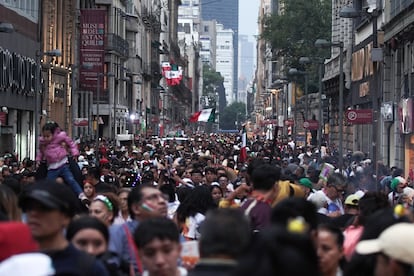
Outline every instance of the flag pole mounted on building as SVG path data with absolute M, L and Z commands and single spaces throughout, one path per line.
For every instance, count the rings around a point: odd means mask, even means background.
M 200 111 L 196 112 L 190 117 L 189 122 L 215 122 L 215 108 L 211 108 L 207 109 L 204 109 Z

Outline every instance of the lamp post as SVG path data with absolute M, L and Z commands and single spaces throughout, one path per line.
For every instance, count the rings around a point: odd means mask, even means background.
M 162 122 L 162 124 L 160 126 L 160 131 L 159 136 L 161 137 L 165 136 L 165 121 L 166 115 L 165 117 L 166 107 L 166 102 L 165 98 L 166 94 L 165 88 L 164 90 L 160 90 L 160 94 L 162 95 L 162 110 L 161 108 L 162 113 L 162 117 L 160 122 Z
M 290 68 L 288 72 L 288 74 L 293 76 L 298 75 L 303 75 L 305 80 L 305 114 L 304 119 L 307 120 L 308 120 L 308 73 L 305 71 L 301 71 L 295 68 Z M 307 141 L 308 135 L 307 128 L 305 128 L 305 151 L 306 149 L 308 144 Z
M 347 18 L 357 18 L 363 15 L 367 16 L 372 23 L 372 38 L 371 61 L 373 62 L 372 81 L 372 89 L 370 89 L 371 98 L 372 104 L 373 115 L 372 128 L 372 164 L 376 167 L 374 167 L 376 177 L 378 174 L 377 170 L 378 148 L 377 144 L 378 142 L 378 116 L 379 110 L 378 95 L 378 76 L 377 69 L 378 61 L 382 61 L 382 49 L 378 48 L 378 37 L 377 32 L 378 30 L 377 23 L 379 12 L 377 8 L 376 3 L 373 5 L 369 5 L 367 10 L 362 11 L 358 11 L 353 7 L 346 6 L 341 9 L 340 13 L 340 17 Z
M 104 76 L 111 77 L 115 76 L 115 74 L 111 72 L 109 72 L 103 73 L 101 72 L 97 74 L 97 86 L 96 105 L 96 145 L 95 154 L 97 166 L 99 166 L 99 127 L 100 109 L 99 111 L 100 106 L 100 102 L 101 96 L 100 97 L 101 91 L 101 83 L 100 81 Z
M 58 48 L 53 50 L 44 52 L 40 51 L 41 50 L 36 51 L 36 64 L 37 62 L 39 73 L 38 71 L 37 76 L 36 87 L 37 87 L 35 95 L 35 104 L 34 108 L 35 116 L 34 115 L 35 123 L 35 151 L 37 150 L 38 144 L 38 137 L 40 134 L 40 112 L 41 112 L 43 107 L 43 103 L 41 99 L 40 99 L 39 98 L 41 91 L 41 85 L 40 83 L 42 74 L 41 57 L 45 56 L 50 57 L 54 57 L 61 56 L 61 52 Z M 49 79 L 49 70 L 48 72 L 47 87 L 47 92 L 49 89 L 48 85 Z M 40 110 L 39 109 L 40 106 Z
M 324 39 L 317 39 L 315 42 L 315 46 L 320 48 L 333 47 L 338 47 L 340 51 L 339 54 L 339 108 L 338 106 L 339 112 L 339 140 L 338 142 L 339 146 L 338 151 L 339 155 L 338 166 L 339 170 L 342 172 L 344 164 L 343 163 L 343 125 L 344 105 L 343 98 L 344 88 L 343 65 L 343 53 L 344 45 L 342 41 L 338 42 L 330 42 Z
M 318 57 L 311 58 L 309 57 L 302 57 L 299 59 L 299 63 L 303 64 L 307 64 L 314 63 L 318 64 L 318 73 L 319 91 L 318 95 L 319 107 L 319 116 L 318 114 L 319 120 L 319 124 L 318 133 L 319 131 L 318 137 L 319 135 L 318 144 L 319 150 L 322 144 L 323 126 L 323 104 L 322 100 L 323 88 L 323 84 L 322 80 L 323 70 L 324 61 L 322 58 Z
M 74 101 L 78 99 L 78 93 L 77 89 L 78 89 L 76 76 L 78 73 L 79 68 L 83 68 L 88 69 L 94 68 L 92 63 L 82 63 L 84 64 L 77 65 L 73 64 L 69 67 L 71 76 L 71 104 L 72 106 L 71 119 L 73 129 L 72 132 L 72 136 L 74 137 L 79 135 L 78 127 L 76 127 L 77 128 L 75 133 L 75 125 L 74 127 L 73 125 L 74 120 L 78 117 L 79 108 L 78 105 L 77 101 L 76 104 Z M 90 120 L 90 117 L 87 118 Z

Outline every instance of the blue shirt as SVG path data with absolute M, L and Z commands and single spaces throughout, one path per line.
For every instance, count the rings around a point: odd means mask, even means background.
M 125 223 L 126 224 L 112 225 L 109 229 L 110 237 L 109 242 L 109 246 L 108 251 L 116 253 L 116 257 L 115 257 L 109 261 L 116 263 L 118 266 L 123 262 L 121 261 L 132 263 L 135 270 L 137 270 L 136 256 L 132 255 L 135 254 L 131 250 L 125 230 L 123 225 L 127 225 L 131 235 L 132 240 L 133 242 L 133 234 L 137 228 L 139 224 L 138 220 L 133 220 Z

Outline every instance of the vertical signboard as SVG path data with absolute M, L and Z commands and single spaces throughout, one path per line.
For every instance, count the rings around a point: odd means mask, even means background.
M 405 134 L 409 134 L 413 132 L 413 124 L 414 126 L 413 117 L 413 102 L 412 98 L 405 98 L 407 99 L 402 99 L 399 106 L 399 116 L 401 129 L 401 133 Z
M 79 77 L 80 81 L 79 86 L 81 90 L 90 91 L 94 92 L 94 97 L 96 97 L 98 79 L 98 73 L 103 73 L 105 52 L 105 34 L 106 12 L 105 10 L 90 9 L 81 10 L 80 29 L 80 62 L 79 71 L 80 75 Z M 100 81 L 101 91 L 103 98 L 108 98 L 103 93 L 102 85 L 103 81 Z

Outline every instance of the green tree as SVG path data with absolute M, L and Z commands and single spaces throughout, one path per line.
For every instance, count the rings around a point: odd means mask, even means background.
M 205 96 L 208 96 L 209 94 L 213 94 L 215 93 L 214 89 L 218 86 L 224 82 L 224 78 L 221 76 L 219 72 L 217 72 L 212 68 L 208 65 L 207 64 L 203 65 L 203 93 L 201 93 Z
M 224 108 L 223 112 L 220 115 L 220 129 L 226 130 L 237 129 L 235 128 L 240 128 L 246 119 L 246 106 L 244 103 L 240 102 L 235 102 L 230 105 Z M 237 121 L 237 125 L 236 127 L 236 123 Z
M 303 70 L 304 66 L 298 63 L 299 58 L 303 56 L 312 57 L 329 57 L 330 49 L 319 49 L 314 46 L 314 42 L 319 38 L 330 40 L 331 34 L 331 0 L 279 0 L 279 6 L 284 7 L 281 14 L 274 13 L 264 18 L 264 30 L 261 37 L 270 43 L 273 50 L 274 60 L 282 56 L 287 69 L 293 67 Z M 317 84 L 317 71 L 316 66 L 308 66 L 307 70 L 310 71 L 310 81 L 309 92 L 312 93 L 312 86 Z

